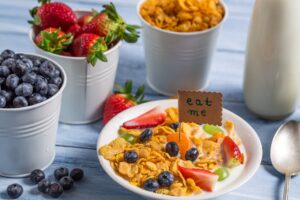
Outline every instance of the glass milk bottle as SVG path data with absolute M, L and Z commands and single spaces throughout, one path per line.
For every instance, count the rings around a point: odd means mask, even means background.
M 264 118 L 275 120 L 288 116 L 296 109 L 300 95 L 300 10 L 300 0 L 256 0 L 252 18 L 248 41 L 244 81 L 244 95 L 246 104 L 251 111 Z

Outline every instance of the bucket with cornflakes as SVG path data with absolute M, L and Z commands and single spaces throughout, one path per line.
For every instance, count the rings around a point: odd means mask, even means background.
M 147 81 L 151 88 L 158 92 L 170 96 L 176 96 L 178 89 L 189 90 L 195 90 L 204 89 L 208 83 L 208 76 L 210 71 L 212 58 L 215 50 L 220 28 L 226 19 L 228 14 L 228 10 L 225 4 L 220 0 L 141 0 L 136 8 L 143 27 L 143 34 L 147 77 Z

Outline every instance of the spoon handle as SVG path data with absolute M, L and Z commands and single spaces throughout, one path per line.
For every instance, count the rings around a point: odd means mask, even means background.
M 283 196 L 283 200 L 288 200 L 288 196 L 290 184 L 291 176 L 290 174 L 286 174 L 285 177 L 285 184 Z

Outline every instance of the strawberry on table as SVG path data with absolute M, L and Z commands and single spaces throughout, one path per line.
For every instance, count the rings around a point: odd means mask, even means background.
M 138 129 L 154 127 L 161 124 L 165 122 L 166 118 L 166 114 L 162 107 L 161 106 L 157 106 L 149 111 L 131 120 L 124 122 L 122 126 L 127 129 Z
M 224 161 L 226 165 L 230 168 L 243 164 L 244 160 L 244 156 L 241 152 L 237 144 L 228 136 L 226 136 L 223 141 L 221 147 L 222 152 Z
M 57 2 L 51 2 L 51 0 L 38 0 L 39 3 L 43 3 L 38 7 L 36 7 L 29 11 L 33 19 L 27 22 L 37 26 L 42 29 L 45 29 L 51 27 L 57 28 L 61 28 L 65 31 L 66 30 L 71 26 L 76 23 L 76 16 L 72 9 L 67 5 L 65 3 Z
M 73 39 L 73 37 L 71 33 L 67 34 L 62 31 L 59 29 L 50 27 L 40 32 L 35 38 L 35 42 L 40 48 L 45 50 L 46 51 L 57 54 L 61 54 L 64 50 L 68 48 L 68 46 L 72 43 Z
M 119 85 L 116 85 L 118 89 L 118 91 L 107 99 L 104 108 L 103 121 L 105 125 L 111 118 L 112 118 L 119 113 L 129 108 L 141 103 L 145 102 L 143 92 L 144 94 L 144 86 L 140 86 L 137 90 L 136 94 L 132 96 L 132 81 L 128 80 L 130 81 L 126 81 L 125 86 L 123 87 Z
M 202 189 L 209 192 L 212 192 L 216 183 L 217 183 L 219 176 L 207 170 L 205 170 L 198 168 L 191 168 L 185 167 L 178 165 L 178 168 L 181 173 L 185 179 L 186 179 L 190 178 L 194 180 L 196 185 Z
M 105 42 L 103 37 L 101 37 L 95 34 L 88 33 L 84 33 L 84 34 L 79 35 L 73 42 L 71 46 L 72 55 L 78 57 L 83 56 L 87 56 L 87 57 L 88 62 L 95 66 L 97 59 L 98 59 L 102 61 L 107 62 L 107 59 L 104 53 L 108 48 Z

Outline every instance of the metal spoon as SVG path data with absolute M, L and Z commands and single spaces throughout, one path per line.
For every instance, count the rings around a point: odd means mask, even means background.
M 289 185 L 290 181 L 292 175 L 294 175 L 300 171 L 300 126 L 298 122 L 294 121 L 289 121 L 282 125 L 277 131 L 273 139 L 271 147 L 271 161 L 276 170 L 285 175 L 285 184 L 283 198 L 284 200 L 288 200 Z

